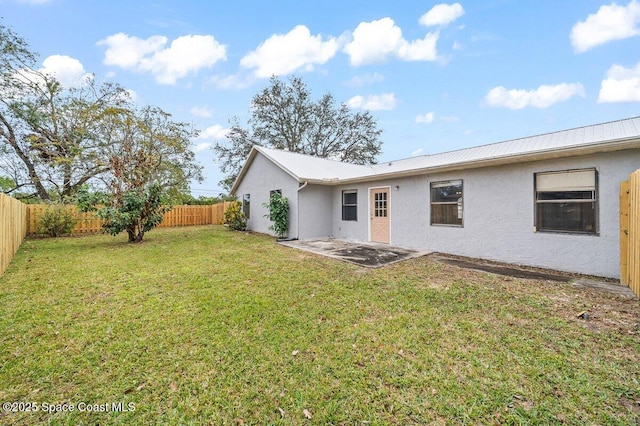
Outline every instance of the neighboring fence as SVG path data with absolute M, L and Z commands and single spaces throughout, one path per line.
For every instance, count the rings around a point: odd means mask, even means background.
M 169 212 L 165 213 L 164 220 L 158 227 L 168 227 L 219 224 L 222 223 L 224 211 L 231 202 L 225 202 L 212 205 L 186 205 L 174 206 Z M 95 213 L 91 212 L 86 213 L 78 212 L 77 208 L 71 205 L 65 208 L 76 217 L 78 221 L 73 231 L 73 234 L 87 234 L 100 232 L 102 228 L 102 220 L 96 217 Z M 28 225 L 27 232 L 31 235 L 37 233 L 37 225 L 39 220 L 47 209 L 47 205 L 39 205 L 28 205 Z
M 28 227 L 28 219 L 27 205 L 13 198 L 0 193 L 0 276 L 4 272 L 21 244 L 27 233 Z
M 629 180 L 621 183 L 620 200 L 620 260 L 621 282 L 630 287 L 640 298 L 640 169 L 629 175 Z

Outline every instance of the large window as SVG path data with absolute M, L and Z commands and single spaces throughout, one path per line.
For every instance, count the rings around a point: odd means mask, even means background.
M 597 173 L 595 169 L 585 169 L 557 172 L 535 173 L 535 226 L 538 231 L 585 233 L 593 234 L 597 233 Z
M 250 219 L 250 194 L 244 194 L 242 200 L 242 210 L 244 214 L 247 219 Z
M 342 221 L 357 221 L 357 190 L 343 190 L 342 193 Z
M 436 225 L 463 226 L 463 184 L 462 180 L 450 180 L 452 181 L 431 182 L 431 224 Z

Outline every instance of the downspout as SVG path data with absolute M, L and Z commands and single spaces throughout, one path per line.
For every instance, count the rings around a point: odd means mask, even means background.
M 297 231 L 297 235 L 296 239 L 299 239 L 300 218 L 300 205 L 299 192 L 303 189 L 308 185 L 308 181 L 304 181 L 304 183 L 298 188 L 297 193 L 298 200 L 297 201 L 297 227 L 298 227 Z

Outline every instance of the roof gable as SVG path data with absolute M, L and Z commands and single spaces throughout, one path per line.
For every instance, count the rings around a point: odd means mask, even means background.
M 230 193 L 234 193 L 253 161 L 256 155 L 262 155 L 273 163 L 294 179 L 300 182 L 309 181 L 317 183 L 330 183 L 352 178 L 370 175 L 374 173 L 371 166 L 358 165 L 287 151 L 262 147 L 254 145 L 244 166 L 236 179 Z

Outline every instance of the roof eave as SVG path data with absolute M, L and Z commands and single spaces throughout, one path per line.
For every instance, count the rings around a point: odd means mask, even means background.
M 430 174 L 438 172 L 453 171 L 528 162 L 567 157 L 579 155 L 586 155 L 605 152 L 618 151 L 628 149 L 640 148 L 640 139 L 636 138 L 630 138 L 612 142 L 611 141 L 568 148 L 553 149 L 521 154 L 516 154 L 448 164 L 386 173 L 380 173 L 341 180 L 333 185 L 340 184 L 355 183 L 405 177 L 410 176 Z
M 320 179 L 297 176 L 258 147 L 254 146 L 243 168 L 237 178 L 231 190 L 231 195 L 235 193 L 250 164 L 259 152 L 298 182 L 307 182 L 311 184 L 330 186 L 398 178 L 410 176 L 432 174 L 438 172 L 443 172 L 488 167 L 575 156 L 640 148 L 640 138 L 635 137 L 576 146 L 542 150 L 533 152 L 514 154 L 448 164 L 383 173 L 375 173 L 343 179 L 336 178 Z

